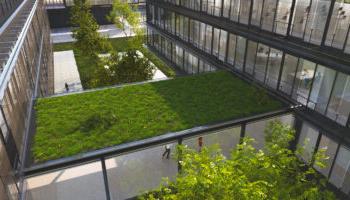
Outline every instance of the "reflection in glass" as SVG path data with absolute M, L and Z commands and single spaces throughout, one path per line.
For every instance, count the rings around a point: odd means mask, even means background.
M 235 56 L 236 44 L 236 35 L 232 34 L 230 34 L 229 38 L 229 42 L 227 62 L 232 65 L 234 65 Z
M 300 155 L 303 160 L 308 163 L 312 160 L 313 155 L 319 134 L 318 130 L 317 130 L 309 125 L 308 123 L 304 122 L 301 130 L 298 142 L 298 146 L 302 148 L 303 148 L 302 154 Z
M 274 32 L 275 32 L 282 35 L 286 35 L 290 15 L 290 11 L 292 2 L 292 0 L 279 0 L 278 3 L 276 18 L 275 17 Z
M 267 70 L 266 79 L 266 84 L 270 87 L 276 89 L 281 65 L 282 57 L 282 51 L 280 51 L 276 49 L 270 48 L 269 58 Z
M 312 108 L 321 113 L 323 115 L 326 110 L 326 109 L 331 91 L 332 89 L 335 76 L 336 72 L 333 70 L 320 65 L 318 65 L 317 70 L 314 77 L 312 90 L 310 96 L 309 102 L 308 103 L 308 107 Z
M 324 135 L 322 135 L 318 149 L 318 151 L 322 149 L 326 150 L 325 151 L 325 156 L 329 157 L 328 158 L 325 162 L 325 167 L 323 168 L 321 168 L 316 165 L 314 165 L 315 169 L 316 169 L 325 176 L 328 177 L 328 175 L 330 171 L 331 166 L 335 156 L 338 145 L 338 144 L 331 139 Z
M 237 45 L 235 59 L 235 63 L 234 67 L 240 71 L 242 71 L 244 63 L 246 43 L 246 39 L 244 37 L 238 36 L 237 37 Z
M 251 24 L 255 26 L 260 27 L 261 23 L 260 21 L 262 17 L 262 11 L 263 5 L 263 1 L 259 0 L 253 0 L 253 9 L 251 19 Z
M 254 74 L 254 77 L 258 80 L 262 82 L 264 82 L 265 78 L 265 74 L 267 62 L 269 55 L 270 48 L 267 46 L 260 43 L 259 42 L 258 46 L 256 58 Z
M 247 57 L 246 62 L 245 68 L 245 72 L 251 75 L 253 75 L 255 62 L 256 55 L 257 51 L 257 48 L 258 44 L 257 43 L 252 41 L 248 41 Z
M 106 159 L 106 166 L 109 186 L 110 188 L 111 198 L 115 200 L 122 200 L 134 197 L 147 190 L 152 190 L 158 187 L 163 177 L 169 177 L 170 180 L 173 180 L 177 173 L 177 160 L 172 157 L 174 154 L 177 143 L 166 144 L 159 146 L 149 148 L 135 152 Z M 166 149 L 170 149 L 168 159 Z
M 330 101 L 328 106 L 326 115 L 330 118 L 334 120 L 343 125 L 346 125 L 350 111 L 350 76 L 347 75 L 342 73 L 339 73 L 336 80 L 333 91 L 331 95 Z
M 183 145 L 185 145 L 189 147 L 198 151 L 200 151 L 201 147 L 200 148 L 199 140 L 202 140 L 202 147 L 209 147 L 213 145 L 218 144 L 224 156 L 229 157 L 230 157 L 230 153 L 232 149 L 236 147 L 240 140 L 240 134 L 241 130 L 240 127 L 232 127 L 234 128 L 223 129 L 225 130 L 220 130 L 215 132 L 202 135 L 188 139 L 184 139 L 183 141 Z
M 280 82 L 279 90 L 289 95 L 291 94 L 292 90 L 293 83 L 295 78 L 298 64 L 298 58 L 290 55 L 289 54 L 285 54 L 285 57 L 283 69 Z
M 316 64 L 314 63 L 300 58 L 299 60 L 297 72 L 295 78 L 292 94 L 292 98 L 296 100 L 304 105 L 306 105 L 312 83 L 313 78 L 314 76 Z
M 219 55 L 219 59 L 223 61 L 225 60 L 226 53 L 227 39 L 227 32 L 223 30 L 221 30 L 220 35 L 220 40 Z
M 325 44 L 328 46 L 331 46 L 342 50 L 347 36 L 350 23 L 350 4 L 348 3 L 344 3 L 344 0 L 339 0 L 335 2 L 334 8 L 332 14 L 331 21 L 329 27 Z
M 268 31 L 272 31 L 273 29 L 274 23 L 274 19 L 276 14 L 277 6 L 277 0 L 265 0 L 264 5 L 262 17 L 262 26 L 261 28 Z
M 333 167 L 329 181 L 330 182 L 336 186 L 337 188 L 341 188 L 342 192 L 349 193 L 350 187 L 350 168 L 349 170 L 350 162 L 350 151 L 347 147 L 341 146 L 337 155 L 336 160 Z
M 213 55 L 217 57 L 218 57 L 219 51 L 219 45 L 220 33 L 220 29 L 214 28 L 213 43 Z
M 276 120 L 282 122 L 283 124 L 292 126 L 294 122 L 294 116 L 292 115 L 283 115 L 285 116 L 281 116 L 264 120 L 263 120 L 256 122 L 249 123 L 246 125 L 245 136 L 245 137 L 249 137 L 254 139 L 255 140 L 252 145 L 257 149 L 263 149 L 263 148 L 265 144 L 265 130 L 269 123 Z

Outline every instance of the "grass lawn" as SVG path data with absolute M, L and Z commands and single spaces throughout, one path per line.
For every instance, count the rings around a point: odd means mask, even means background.
M 78 69 L 83 87 L 85 89 L 90 89 L 94 87 L 90 84 L 92 79 L 94 79 L 95 74 L 94 73 L 96 66 L 91 62 L 89 58 L 81 55 L 81 53 L 74 51 L 75 58 L 77 63 Z M 142 47 L 140 50 L 143 54 L 146 57 L 160 69 L 166 76 L 171 77 L 175 76 L 175 72 L 160 59 L 150 51 L 146 48 Z M 127 42 L 128 38 L 109 38 L 110 41 L 115 50 L 120 51 L 125 51 L 130 48 Z M 54 51 L 64 51 L 73 49 L 73 41 L 68 43 L 63 43 L 55 44 L 53 48 Z M 98 87 L 105 86 L 103 85 L 97 86 Z
M 36 108 L 36 132 L 32 152 L 35 162 L 45 161 L 105 147 L 156 136 L 169 132 L 178 131 L 201 125 L 247 116 L 274 110 L 283 107 L 282 103 L 268 96 L 265 92 L 254 87 L 226 72 L 217 72 L 185 77 L 180 77 L 170 80 L 131 86 L 127 86 L 59 97 L 37 99 Z

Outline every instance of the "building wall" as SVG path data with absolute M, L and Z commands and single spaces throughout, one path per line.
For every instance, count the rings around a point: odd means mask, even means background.
M 50 31 L 46 12 L 42 1 L 39 0 L 36 7 L 31 8 L 31 10 L 35 9 L 34 15 L 26 19 L 29 25 L 27 30 L 23 26 L 21 30 L 26 30 L 22 37 L 18 37 L 18 41 L 23 40 L 23 44 L 19 43 L 12 49 L 13 60 L 8 62 L 4 69 L 8 68 L 7 74 L 3 81 L 3 87 L 4 95 L 1 101 L 0 114 L 0 180 L 0 199 L 18 199 L 19 192 L 18 187 L 18 177 L 15 176 L 15 170 L 20 168 L 23 163 L 23 158 L 20 156 L 22 151 L 24 151 L 24 139 L 26 131 L 29 125 L 28 121 L 32 103 L 32 99 L 37 96 L 44 96 L 53 94 L 54 90 L 53 79 L 53 61 L 50 38 Z
M 282 36 L 287 36 L 287 38 L 292 38 L 312 44 L 328 46 L 346 53 L 350 53 L 349 29 L 350 25 L 350 4 L 340 0 L 336 1 L 332 0 L 266 0 L 177 0 L 164 0 L 160 2 L 166 2 L 170 4 L 179 6 L 210 15 L 223 18 L 228 19 L 234 23 L 249 27 L 255 30 L 270 32 Z

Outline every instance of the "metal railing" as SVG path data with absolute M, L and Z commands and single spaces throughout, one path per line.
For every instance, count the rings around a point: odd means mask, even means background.
M 164 155 L 164 148 L 166 144 L 171 144 L 172 153 L 177 144 L 189 144 L 189 146 L 195 146 L 197 137 L 202 136 L 204 140 L 204 144 L 211 139 L 213 143 L 227 142 L 231 140 L 230 144 L 224 150 L 228 153 L 245 135 L 245 126 L 263 121 L 268 121 L 279 118 L 283 116 L 293 116 L 293 108 L 284 108 L 279 110 L 224 122 L 220 123 L 201 126 L 177 132 L 170 133 L 146 139 L 119 145 L 60 159 L 50 161 L 32 166 L 24 170 L 25 184 L 27 187 L 27 191 L 23 198 L 34 198 L 38 200 L 45 199 L 54 199 L 58 196 L 48 192 L 54 188 L 58 188 L 65 184 L 71 184 L 72 190 L 67 188 L 65 191 L 65 198 L 73 198 L 76 194 L 79 198 L 98 199 L 127 199 L 138 195 L 147 190 L 154 189 L 161 184 L 162 177 L 175 177 L 180 167 L 177 160 L 171 159 L 167 159 Z M 120 183 L 126 180 L 133 181 L 126 186 Z M 142 170 L 142 174 L 137 175 L 138 170 Z M 82 194 L 75 193 L 80 190 Z M 132 167 L 136 169 L 129 169 Z

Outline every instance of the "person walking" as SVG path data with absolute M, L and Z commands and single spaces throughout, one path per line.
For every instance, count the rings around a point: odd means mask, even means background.
M 162 153 L 162 157 L 163 159 L 165 155 L 168 160 L 170 155 L 171 150 L 171 146 L 173 145 L 169 144 L 166 144 L 165 146 L 165 150 L 163 154 Z
M 200 152 L 202 148 L 203 144 L 203 139 L 201 135 L 198 139 L 198 149 L 199 147 L 198 151 Z
M 69 87 L 67 83 L 65 83 L 65 86 L 66 92 L 69 92 Z

